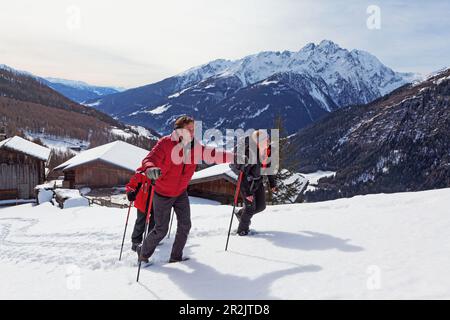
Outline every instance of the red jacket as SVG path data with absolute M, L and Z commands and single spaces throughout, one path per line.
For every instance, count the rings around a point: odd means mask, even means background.
M 146 214 L 146 206 L 148 197 L 151 190 L 151 186 L 150 181 L 144 174 L 140 173 L 136 173 L 136 174 L 132 176 L 129 182 L 126 186 L 126 192 L 135 191 L 138 187 L 140 183 L 140 185 L 138 193 L 134 202 L 134 206 L 140 211 Z
M 155 192 L 163 196 L 174 197 L 178 196 L 186 190 L 191 179 L 196 169 L 197 164 L 195 160 L 199 160 L 194 158 L 200 156 L 200 159 L 210 163 L 223 163 L 232 161 L 233 156 L 231 153 L 219 151 L 213 148 L 203 146 L 197 142 L 193 143 L 188 159 L 191 161 L 186 161 L 180 163 L 176 163 L 172 160 L 171 156 L 173 149 L 180 143 L 178 137 L 174 131 L 171 135 L 162 137 L 142 162 L 142 167 L 137 170 L 143 172 L 152 167 L 159 167 L 162 173 L 155 183 Z M 180 147 L 178 155 L 183 156 L 183 151 Z M 175 155 L 177 150 L 174 151 Z

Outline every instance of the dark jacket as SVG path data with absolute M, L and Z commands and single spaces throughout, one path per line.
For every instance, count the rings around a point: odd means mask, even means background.
M 235 148 L 235 160 L 233 164 L 229 164 L 232 171 L 238 175 L 243 171 L 243 176 L 240 189 L 245 196 L 254 195 L 255 191 L 263 184 L 263 175 L 261 175 L 261 168 L 264 166 L 270 166 L 270 164 L 266 164 L 260 157 L 258 149 L 255 156 L 257 160 L 253 165 L 248 163 L 251 158 L 250 150 L 248 141 L 246 141 L 245 146 L 245 163 L 241 164 L 237 163 L 237 148 Z M 267 175 L 268 180 L 269 182 L 270 188 L 276 187 L 276 181 L 274 175 Z M 267 155 L 270 156 L 270 146 Z

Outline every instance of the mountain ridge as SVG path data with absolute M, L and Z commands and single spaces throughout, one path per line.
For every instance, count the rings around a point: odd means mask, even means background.
M 103 96 L 120 92 L 126 90 L 123 88 L 109 87 L 92 85 L 82 81 L 62 79 L 60 78 L 47 77 L 43 79 L 48 86 L 74 101 L 81 104 L 88 100 L 99 98 Z
M 354 49 L 350 51 L 329 40 L 325 40 L 317 44 L 309 43 L 298 51 L 265 51 L 235 60 L 218 59 L 185 71 L 157 82 L 111 95 L 88 101 L 87 104 L 126 122 L 134 124 L 147 124 L 163 133 L 169 130 L 171 121 L 179 115 L 187 113 L 205 122 L 206 127 L 219 128 L 221 115 L 236 116 L 229 102 L 240 90 L 249 90 L 251 86 L 270 78 L 277 74 L 296 74 L 310 81 L 313 91 L 309 92 L 304 99 L 299 96 L 293 105 L 291 92 L 285 93 L 289 104 L 284 103 L 283 99 L 278 99 L 276 104 L 270 106 L 272 117 L 269 113 L 259 112 L 259 127 L 271 127 L 275 114 L 289 114 L 288 108 L 306 109 L 302 100 L 312 98 L 311 109 L 321 108 L 327 113 L 338 107 L 369 102 L 417 78 L 417 74 L 396 72 L 382 64 L 376 57 L 364 51 Z M 264 90 L 260 90 L 260 95 L 257 100 L 265 101 L 264 96 L 275 95 L 281 93 L 269 86 Z M 266 104 L 257 104 L 247 116 L 253 116 L 259 110 L 266 108 Z M 252 99 L 239 94 L 242 100 L 235 99 L 237 105 L 243 105 Z M 246 121 L 226 123 L 232 127 L 247 127 Z M 293 124 L 287 127 L 288 132 L 292 133 L 302 128 Z M 165 105 L 164 111 L 156 115 L 150 111 Z M 312 123 L 306 117 L 299 121 L 303 126 Z

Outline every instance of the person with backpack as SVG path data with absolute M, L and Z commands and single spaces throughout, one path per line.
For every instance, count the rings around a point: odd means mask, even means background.
M 256 130 L 249 136 L 245 138 L 245 156 L 245 163 L 240 163 L 236 160 L 233 164 L 230 165 L 231 169 L 238 175 L 242 172 L 243 173 L 240 189 L 240 194 L 244 202 L 242 208 L 234 213 L 239 221 L 237 232 L 238 236 L 245 236 L 249 234 L 251 221 L 252 217 L 256 214 L 265 210 L 266 206 L 265 190 L 263 180 L 263 176 L 261 173 L 262 168 L 267 168 L 271 165 L 268 160 L 271 154 L 270 140 L 266 132 L 261 130 Z M 272 192 L 277 192 L 276 180 L 274 175 L 267 175 L 269 186 Z M 250 148 L 251 143 L 248 139 L 252 139 L 253 144 L 257 148 Z M 249 163 L 252 158 L 256 160 L 255 163 Z

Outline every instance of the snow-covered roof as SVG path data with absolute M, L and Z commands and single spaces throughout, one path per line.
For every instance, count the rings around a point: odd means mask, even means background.
M 213 180 L 221 176 L 228 180 L 237 181 L 237 176 L 231 169 L 228 163 L 214 165 L 205 169 L 195 172 L 191 180 L 190 184 L 198 183 L 201 181 L 209 180 Z
M 53 170 L 66 170 L 70 169 L 95 161 L 102 161 L 131 171 L 135 171 L 141 165 L 141 161 L 146 157 L 149 151 L 119 140 L 97 147 L 84 151 L 58 166 Z
M 41 160 L 46 161 L 48 160 L 51 151 L 50 149 L 37 144 L 22 138 L 18 136 L 15 136 L 10 138 L 0 141 L 0 149 L 4 148 L 22 153 Z

